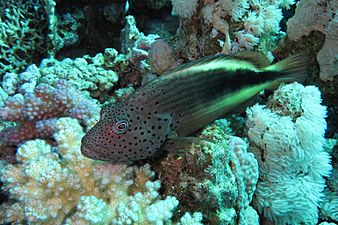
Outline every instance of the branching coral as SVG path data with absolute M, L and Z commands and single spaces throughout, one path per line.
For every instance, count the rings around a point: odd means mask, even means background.
M 18 122 L 18 125 L 3 129 L 0 133 L 2 147 L 11 146 L 15 146 L 27 140 L 38 138 L 46 138 L 51 137 L 55 129 L 56 118 L 64 116 L 68 116 L 80 120 L 84 125 L 90 127 L 98 120 L 99 107 L 94 100 L 84 94 L 76 89 L 74 87 L 64 80 L 60 79 L 53 87 L 47 84 L 40 84 L 33 88 L 33 93 L 29 88 L 25 94 L 25 92 L 16 94 L 7 98 L 0 112 L 0 119 L 3 121 L 7 121 Z M 28 83 L 23 83 L 22 86 Z
M 93 57 L 88 56 L 88 55 L 81 58 L 77 58 L 73 60 L 68 58 L 61 61 L 52 58 L 44 59 L 39 67 L 41 73 L 41 77 L 40 82 L 49 84 L 53 85 L 60 79 L 65 79 L 70 83 L 77 87 L 78 90 L 85 90 L 90 92 L 92 96 L 96 97 L 103 93 L 111 90 L 118 81 L 118 74 L 112 70 L 108 69 L 105 69 L 104 64 L 106 60 L 103 54 L 100 53 Z
M 0 77 L 7 72 L 17 72 L 23 70 L 28 65 L 33 62 L 38 62 L 41 56 L 45 56 L 49 53 L 56 51 L 53 41 L 55 39 L 56 41 L 56 36 L 48 36 L 51 30 L 48 29 L 49 25 L 52 30 L 52 19 L 54 18 L 52 14 L 54 5 L 52 0 L 43 0 L 23 1 L 9 0 L 9 1 L 0 1 Z
M 39 139 L 26 142 L 18 148 L 17 158 L 18 164 L 14 165 L 8 164 L 3 166 L 1 180 L 4 184 L 3 189 L 8 192 L 11 202 L 1 204 L 0 223 L 23 223 L 27 222 L 33 224 L 117 224 L 163 224 L 171 221 L 172 213 L 179 203 L 175 197 L 169 196 L 162 200 L 158 192 L 160 185 L 160 181 L 153 181 L 154 173 L 147 164 L 140 168 L 123 165 L 115 165 L 85 158 L 80 152 L 80 140 L 84 134 L 77 120 L 69 118 L 60 118 L 56 123 L 54 136 L 58 146 L 53 148 L 44 141 Z M 189 221 L 201 224 L 201 214 L 187 215 L 180 221 Z
M 247 110 L 248 117 L 247 124 L 249 129 L 248 134 L 251 141 L 255 144 L 251 149 L 255 155 L 259 163 L 260 175 L 260 180 L 257 185 L 254 201 L 255 208 L 267 218 L 277 224 L 297 224 L 301 223 L 312 224 L 316 224 L 318 220 L 318 207 L 323 197 L 323 190 L 325 186 L 325 178 L 329 175 L 331 168 L 329 155 L 323 151 L 324 137 L 326 126 L 325 115 L 326 117 L 326 108 L 321 105 L 320 93 L 317 87 L 311 86 L 305 87 L 297 83 L 293 83 L 279 88 L 270 99 L 266 107 L 259 105 L 255 105 Z

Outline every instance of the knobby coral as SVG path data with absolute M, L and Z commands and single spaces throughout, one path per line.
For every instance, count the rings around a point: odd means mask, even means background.
M 87 55 L 83 57 L 74 59 L 67 58 L 61 61 L 51 58 L 42 60 L 42 61 L 39 67 L 41 74 L 40 82 L 48 84 L 53 85 L 60 79 L 64 79 L 75 86 L 79 90 L 84 91 L 89 91 L 93 97 L 97 97 L 106 92 L 110 91 L 114 87 L 118 80 L 118 74 L 114 71 L 110 69 L 105 68 L 105 63 L 107 60 L 102 53 L 98 53 L 95 57 L 91 57 Z
M 85 127 L 90 127 L 97 121 L 99 112 L 99 106 L 93 99 L 76 89 L 65 80 L 61 79 L 56 82 L 55 87 L 47 84 L 36 84 L 35 79 L 21 79 L 21 85 L 18 87 L 19 93 L 6 86 L 4 89 L 11 91 L 9 94 L 16 94 L 10 96 L 5 100 L 0 112 L 0 120 L 5 121 L 17 122 L 17 125 L 8 127 L 0 131 L 1 140 L 0 147 L 6 149 L 9 147 L 14 147 L 25 141 L 37 138 L 50 138 L 54 131 L 57 117 L 68 116 L 80 120 Z M 37 73 L 28 73 L 29 76 L 22 75 L 23 78 L 34 77 L 39 74 L 37 69 Z M 0 153 L 3 157 L 4 152 Z

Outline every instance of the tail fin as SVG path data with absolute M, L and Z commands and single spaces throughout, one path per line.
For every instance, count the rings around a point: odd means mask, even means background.
M 309 52 L 305 51 L 291 56 L 285 59 L 267 67 L 263 70 L 268 71 L 273 71 L 281 74 L 281 76 L 277 78 L 277 80 L 275 81 L 282 82 L 294 82 L 292 81 L 303 82 L 307 77 L 307 72 L 306 72 L 308 65 L 308 53 Z

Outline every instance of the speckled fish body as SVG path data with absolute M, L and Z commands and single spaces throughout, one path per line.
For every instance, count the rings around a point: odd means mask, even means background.
M 305 64 L 301 55 L 296 55 L 273 65 L 269 66 L 261 55 L 254 53 L 247 53 L 242 55 L 232 56 L 217 55 L 181 66 L 163 75 L 135 91 L 127 100 L 114 104 L 107 105 L 102 108 L 100 121 L 88 132 L 82 140 L 82 152 L 86 157 L 114 162 L 125 162 L 143 159 L 151 156 L 159 150 L 168 137 L 175 135 L 182 137 L 187 136 L 197 131 L 224 114 L 242 105 L 262 90 L 275 87 L 280 83 L 301 79 L 305 74 Z

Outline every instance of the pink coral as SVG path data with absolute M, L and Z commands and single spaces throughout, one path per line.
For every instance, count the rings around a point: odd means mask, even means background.
M 15 146 L 25 141 L 38 138 L 48 138 L 53 134 L 55 125 L 56 118 L 68 116 L 80 120 L 84 125 L 89 126 L 96 120 L 99 110 L 99 106 L 91 99 L 73 87 L 64 80 L 60 79 L 54 87 L 47 84 L 40 84 L 36 86 L 33 93 L 17 94 L 8 98 L 5 102 L 4 106 L 0 108 L 0 119 L 5 121 L 20 122 L 19 124 L 13 127 L 4 128 L 0 133 L 2 149 L 6 146 Z
M 5 103 L 5 105 L 0 112 L 0 119 L 3 120 L 16 122 L 29 121 L 34 121 L 56 117 L 65 116 L 69 116 L 78 119 L 83 119 L 85 123 L 99 111 L 98 106 L 92 102 L 89 98 L 87 98 L 80 92 L 70 85 L 64 80 L 59 80 L 55 88 L 46 84 L 40 84 L 36 86 L 33 93 L 26 93 L 25 95 L 17 94 L 8 98 Z

